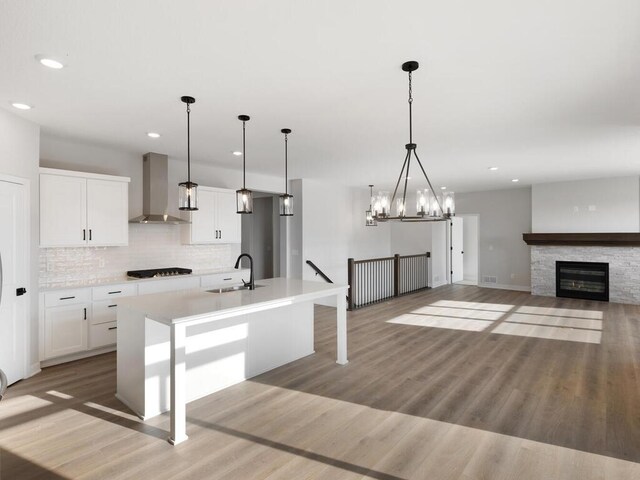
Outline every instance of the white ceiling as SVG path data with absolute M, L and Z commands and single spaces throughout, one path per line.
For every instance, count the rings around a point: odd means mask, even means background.
M 459 191 L 512 187 L 511 178 L 520 178 L 520 185 L 566 179 L 640 174 L 640 3 L 636 0 L 442 1 L 333 0 L 313 1 L 283 0 L 207 1 L 144 0 L 110 1 L 88 0 L 0 0 L 0 104 L 9 110 L 12 100 L 33 104 L 34 110 L 15 113 L 40 124 L 44 133 L 140 152 L 155 151 L 186 158 L 185 109 L 178 97 L 191 94 L 197 101 L 192 110 L 192 157 L 196 162 L 238 166 L 242 159 L 230 153 L 240 148 L 241 127 L 237 114 L 253 116 L 247 127 L 247 183 L 250 188 L 251 172 L 282 175 L 282 127 L 290 127 L 290 177 L 325 178 L 349 185 L 394 184 L 402 163 L 407 135 L 407 75 L 399 69 L 405 60 L 418 60 L 422 66 L 414 75 L 415 142 L 433 184 Z M 69 66 L 57 72 L 43 67 L 33 58 L 37 53 L 60 57 Z M 147 131 L 160 131 L 162 139 L 148 139 Z M 496 173 L 486 169 L 493 165 L 500 167 Z

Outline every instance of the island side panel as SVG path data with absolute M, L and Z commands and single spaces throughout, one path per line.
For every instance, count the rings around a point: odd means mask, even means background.
M 145 315 L 129 309 L 121 304 L 118 308 L 117 317 L 117 388 L 116 397 L 142 418 L 145 418 L 144 411 L 144 404 L 145 366 L 144 362 L 145 340 Z
M 259 374 L 308 355 L 314 353 L 313 322 L 313 302 L 309 301 L 201 324 L 187 328 L 186 349 L 186 397 L 189 402 L 223 389 Z M 170 328 L 147 319 L 146 330 L 146 353 L 144 418 L 149 418 L 169 410 L 169 354 Z
M 313 320 L 313 302 L 303 302 L 284 307 L 248 315 L 248 344 L 247 379 L 314 353 Z

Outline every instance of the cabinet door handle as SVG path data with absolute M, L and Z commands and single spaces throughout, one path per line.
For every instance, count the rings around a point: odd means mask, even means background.
M 113 305 L 108 305 L 108 309 L 109 308 L 117 307 L 117 304 L 111 304 Z
M 83 241 L 86 241 L 86 229 L 83 229 Z
M 92 238 L 92 229 L 89 229 L 89 239 L 91 242 Z
M 117 329 L 117 327 L 109 327 L 108 330 L 113 330 Z
M 121 291 L 110 291 L 112 292 L 108 292 L 108 294 L 118 294 L 123 292 Z
M 220 234 L 219 238 L 222 239 L 222 232 L 220 229 L 220 232 L 219 230 Z
M 82 310 L 84 310 L 84 320 L 87 320 L 87 311 L 86 307 Z
M 224 278 L 223 281 L 228 281 L 232 280 L 232 277 L 228 277 L 230 278 Z
M 60 297 L 60 300 L 66 300 L 73 299 L 76 297 L 74 296 L 69 296 L 67 297 Z

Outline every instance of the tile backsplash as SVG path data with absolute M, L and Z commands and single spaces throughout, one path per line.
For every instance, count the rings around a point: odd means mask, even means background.
M 41 287 L 52 284 L 92 282 L 98 282 L 102 279 L 124 277 L 127 270 L 133 270 L 168 267 L 180 267 L 200 270 L 233 267 L 235 260 L 240 253 L 240 244 L 202 245 L 182 245 L 181 240 L 181 227 L 174 225 L 149 225 L 129 224 L 129 245 L 125 247 L 85 247 L 63 248 L 40 248 L 39 265 L 39 283 Z

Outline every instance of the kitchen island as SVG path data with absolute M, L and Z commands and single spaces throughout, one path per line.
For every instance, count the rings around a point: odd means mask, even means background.
M 260 280 L 255 290 L 243 290 L 221 293 L 213 293 L 203 289 L 140 296 L 123 299 L 119 304 L 117 318 L 117 397 L 144 420 L 169 410 L 171 421 L 170 443 L 175 445 L 186 440 L 186 403 L 300 358 L 314 353 L 313 330 L 314 314 L 313 303 L 320 298 L 335 297 L 337 302 L 337 364 L 347 364 L 346 303 L 347 286 L 306 281 L 287 278 Z

